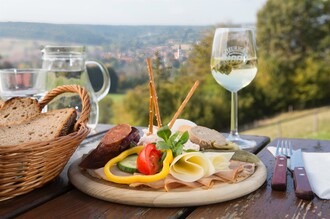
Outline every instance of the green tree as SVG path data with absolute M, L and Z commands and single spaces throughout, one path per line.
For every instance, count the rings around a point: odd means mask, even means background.
M 291 0 L 286 1 L 272 0 L 268 0 L 264 7 L 258 12 L 257 33 L 257 39 L 259 63 L 257 82 L 260 91 L 264 93 L 264 108 L 269 112 L 276 112 L 291 106 L 298 108 L 309 107 L 330 103 L 329 92 L 325 86 L 330 83 L 329 71 L 329 66 L 330 30 L 330 1 L 318 0 L 303 0 L 299 1 Z

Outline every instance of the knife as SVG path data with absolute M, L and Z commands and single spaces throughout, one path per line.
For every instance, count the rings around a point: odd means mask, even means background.
M 300 148 L 299 150 L 294 151 L 290 158 L 291 166 L 291 168 L 293 171 L 294 184 L 296 197 L 306 200 L 311 200 L 314 198 L 314 194 L 312 190 L 305 170 L 302 156 L 302 152 Z

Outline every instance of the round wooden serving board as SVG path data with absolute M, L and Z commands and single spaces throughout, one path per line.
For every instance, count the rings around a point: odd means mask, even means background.
M 71 182 L 76 188 L 85 193 L 96 198 L 117 203 L 130 205 L 154 207 L 182 207 L 203 205 L 222 202 L 234 199 L 248 194 L 258 189 L 266 180 L 267 173 L 265 165 L 261 162 L 258 163 L 255 173 L 245 180 L 235 184 L 221 183 L 216 182 L 212 188 L 208 189 L 197 188 L 193 189 L 186 188 L 174 189 L 169 192 L 162 190 L 157 190 L 149 188 L 132 188 L 127 185 L 121 185 L 92 177 L 86 172 L 81 170 L 78 166 L 80 159 L 77 159 L 70 167 L 68 171 L 68 176 Z

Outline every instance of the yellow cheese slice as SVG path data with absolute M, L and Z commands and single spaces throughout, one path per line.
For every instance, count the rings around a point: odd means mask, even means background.
M 186 182 L 193 182 L 205 177 L 209 176 L 221 170 L 225 170 L 229 169 L 230 160 L 234 153 L 234 152 L 219 153 L 217 152 L 204 152 L 206 153 L 198 152 L 190 152 L 188 153 L 182 154 L 174 158 L 173 162 L 171 163 L 170 170 L 170 174 L 177 179 Z
M 187 182 L 193 182 L 198 180 L 203 177 L 211 175 L 215 172 L 215 170 L 212 163 L 211 162 L 203 153 L 199 152 L 192 152 L 188 153 L 182 154 L 174 158 L 173 162 L 171 163 L 170 170 L 170 174 L 174 177 L 182 181 Z
M 214 167 L 215 171 L 216 172 L 222 170 L 228 170 L 229 168 L 230 160 L 234 154 L 236 152 L 226 152 L 222 153 L 216 152 L 204 152 L 204 154 L 211 162 Z

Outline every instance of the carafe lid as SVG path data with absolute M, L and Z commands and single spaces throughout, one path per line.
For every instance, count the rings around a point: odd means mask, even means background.
M 42 55 L 44 57 L 78 57 L 85 56 L 85 50 L 86 52 L 85 46 L 57 46 L 47 45 L 41 49 Z

